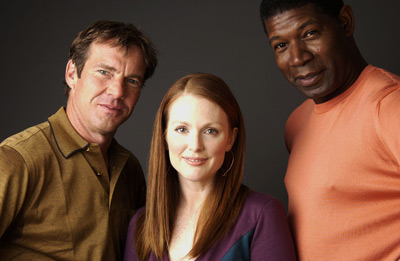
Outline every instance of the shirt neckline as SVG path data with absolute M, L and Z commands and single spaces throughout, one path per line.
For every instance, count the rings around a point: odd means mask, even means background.
M 366 73 L 367 74 L 375 68 L 371 65 L 367 65 L 361 73 L 353 84 L 344 92 L 336 97 L 332 98 L 332 99 L 320 104 L 315 104 L 314 109 L 315 113 L 320 114 L 327 112 L 347 98 L 356 90 L 360 83 L 365 77 Z

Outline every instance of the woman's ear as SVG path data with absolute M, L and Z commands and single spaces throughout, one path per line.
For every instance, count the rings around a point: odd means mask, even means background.
M 353 36 L 355 24 L 354 17 L 352 9 L 349 5 L 344 5 L 341 10 L 338 17 L 339 21 L 340 24 L 343 29 L 346 36 L 349 37 Z
M 238 128 L 236 127 L 234 128 L 233 128 L 232 132 L 229 138 L 229 140 L 226 151 L 227 151 L 227 152 L 231 150 L 232 147 L 235 142 L 238 132 Z

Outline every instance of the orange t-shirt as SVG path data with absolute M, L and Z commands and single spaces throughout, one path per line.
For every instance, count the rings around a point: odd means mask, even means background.
M 289 197 L 289 205 L 288 216 L 300 260 L 400 260 L 400 77 L 378 68 L 368 65 L 355 83 L 344 93 L 324 103 L 316 105 L 312 100 L 307 100 L 292 113 L 286 124 L 285 139 L 290 155 L 285 181 Z

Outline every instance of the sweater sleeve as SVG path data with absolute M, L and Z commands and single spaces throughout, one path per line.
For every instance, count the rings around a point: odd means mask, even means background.
M 136 248 L 134 238 L 135 230 L 134 228 L 137 220 L 141 213 L 143 212 L 144 208 L 142 208 L 137 211 L 130 221 L 127 233 L 125 249 L 124 260 L 127 261 L 134 261 L 139 260 L 136 254 Z
M 22 207 L 27 192 L 29 172 L 24 160 L 20 154 L 12 148 L 6 145 L 0 147 L 0 239 L 7 229 L 17 216 Z
M 255 230 L 251 246 L 251 260 L 280 260 L 285 261 L 296 260 L 296 256 L 292 239 L 288 225 L 285 211 L 283 205 L 276 199 L 271 199 L 264 207 L 259 216 Z

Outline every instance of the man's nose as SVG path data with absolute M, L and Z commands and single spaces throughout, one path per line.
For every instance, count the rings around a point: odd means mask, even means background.
M 109 82 L 109 86 L 107 88 L 107 94 L 111 95 L 115 98 L 118 99 L 123 97 L 124 95 L 124 81 L 123 79 L 115 78 Z
M 297 43 L 292 43 L 289 48 L 290 48 L 289 52 L 290 58 L 289 62 L 291 66 L 302 66 L 309 62 L 309 61 L 313 59 L 313 57 L 312 53 L 308 50 L 306 45 L 304 43 L 300 42 L 295 42 Z

